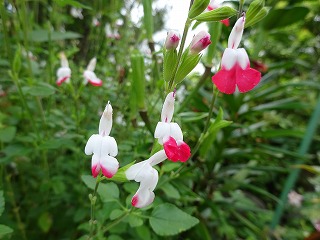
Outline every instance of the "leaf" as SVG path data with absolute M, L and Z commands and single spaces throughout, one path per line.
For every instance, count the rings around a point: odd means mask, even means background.
M 124 211 L 119 209 L 115 209 L 111 212 L 110 216 L 110 220 L 114 220 L 118 218 L 125 213 L 124 212 Z
M 206 21 L 204 22 L 214 21 L 218 21 L 226 19 L 231 17 L 237 14 L 237 10 L 227 6 L 222 6 L 224 7 L 220 7 L 214 10 L 209 11 L 201 14 L 195 18 L 196 20 L 201 22 Z
M 138 239 L 151 240 L 151 235 L 150 231 L 148 227 L 144 225 L 143 225 L 139 227 L 137 227 L 135 228 L 136 232 L 139 237 Z
M 59 5 L 59 6 L 64 7 L 68 5 L 78 8 L 87 9 L 92 9 L 91 7 L 83 4 L 77 1 L 73 0 L 55 0 L 53 1 Z
M 4 210 L 5 206 L 4 192 L 2 191 L 0 191 L 0 216 L 1 216 Z
M 173 76 L 175 65 L 176 67 L 177 61 L 177 53 L 176 49 L 173 49 L 169 50 L 164 50 L 163 68 L 163 77 L 166 82 L 169 82 Z
M 265 30 L 270 30 L 275 28 L 279 28 L 288 26 L 299 21 L 303 21 L 310 10 L 309 9 L 305 7 L 298 6 L 296 7 L 289 7 L 281 9 L 273 9 L 264 20 L 262 25 Z
M 178 68 L 175 78 L 175 84 L 178 84 L 183 81 L 183 80 L 196 66 L 199 62 L 201 58 L 202 55 L 200 54 L 189 54 L 189 48 L 187 48 L 183 54 L 180 65 Z
M 0 129 L 0 141 L 3 142 L 11 142 L 13 139 L 16 133 L 16 127 L 12 126 L 8 126 L 10 127 L 6 127 L 2 129 Z
M 245 29 L 246 28 L 253 25 L 257 23 L 267 16 L 271 8 L 269 7 L 264 7 L 253 17 L 255 18 L 253 18 L 248 21 L 246 21 L 245 25 Z
M 53 222 L 51 217 L 49 213 L 47 212 L 43 212 L 45 213 L 42 213 L 40 217 L 38 219 L 38 225 L 43 232 L 46 233 L 50 230 L 51 227 Z
M 210 0 L 194 0 L 190 10 L 189 9 L 188 17 L 192 19 L 193 18 L 194 18 L 203 12 L 208 6 L 210 2 Z
M 169 183 L 165 183 L 167 184 L 164 184 L 161 188 L 165 193 L 167 196 L 175 199 L 179 199 L 180 198 L 180 194 L 178 190 L 171 184 Z
M 143 221 L 140 217 L 136 215 L 130 214 L 128 218 L 129 223 L 130 227 L 138 227 L 142 225 L 143 225 Z
M 0 224 L 0 237 L 2 237 L 13 232 L 13 229 L 7 226 Z
M 55 88 L 48 84 L 41 83 L 43 84 L 39 85 L 41 84 L 34 86 L 27 86 L 23 87 L 23 92 L 24 92 L 33 96 L 46 97 L 51 95 L 55 93 Z
M 49 32 L 50 31 L 43 29 L 39 29 L 41 30 L 34 30 L 29 32 L 28 35 L 29 41 L 36 42 L 46 42 L 50 40 L 53 41 L 65 40 L 70 39 L 77 39 L 82 37 L 82 35 L 81 34 L 69 31 L 67 32 L 55 32 L 57 31 Z M 23 38 L 22 34 L 21 37 L 22 38 Z
M 167 203 L 163 203 L 165 204 L 161 204 L 154 208 L 149 220 L 151 226 L 155 233 L 161 236 L 172 236 L 189 229 L 199 223 L 198 219 L 184 212 L 178 208 L 174 205 Z

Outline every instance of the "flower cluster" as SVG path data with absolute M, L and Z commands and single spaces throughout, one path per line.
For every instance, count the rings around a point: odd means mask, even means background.
M 183 162 L 187 161 L 190 156 L 190 148 L 183 140 L 183 136 L 181 128 L 177 123 L 171 122 L 173 116 L 174 110 L 175 92 L 170 92 L 167 96 L 164 102 L 161 114 L 161 121 L 157 125 L 154 136 L 163 147 L 164 149 L 159 151 L 146 160 L 133 165 L 126 172 L 126 176 L 128 180 L 133 180 L 140 183 L 138 190 L 132 199 L 132 204 L 134 207 L 141 208 L 150 205 L 153 201 L 155 196 L 153 192 L 158 182 L 158 171 L 152 167 L 167 159 L 175 162 L 179 161 Z
M 93 177 L 97 177 L 101 170 L 103 175 L 108 178 L 112 178 L 117 171 L 119 166 L 118 160 L 114 157 L 118 155 L 118 149 L 117 144 L 114 138 L 109 136 L 112 126 L 112 114 L 113 110 L 111 104 L 108 102 L 102 115 L 100 120 L 99 127 L 99 134 L 93 134 L 89 139 L 85 147 L 85 154 L 89 155 L 93 154 L 92 159 L 92 166 L 91 168 Z
M 243 93 L 251 90 L 260 82 L 261 76 L 260 72 L 250 67 L 250 63 L 249 58 L 245 49 L 241 48 L 238 49 L 243 33 L 245 22 L 245 15 L 238 19 L 233 28 L 229 36 L 228 43 L 228 48 L 226 48 L 223 54 L 221 62 L 221 70 L 212 77 L 212 81 L 221 92 L 228 94 L 234 93 L 237 87 L 239 91 Z
M 60 56 L 61 67 L 57 69 L 57 78 L 56 83 L 59 87 L 63 82 L 69 83 L 70 82 L 71 74 L 71 69 L 70 69 L 68 61 L 64 53 L 61 53 Z M 92 58 L 94 59 L 91 59 L 86 69 L 83 74 L 84 78 L 83 84 L 85 85 L 89 83 L 94 86 L 102 86 L 103 83 L 101 79 L 97 78 L 96 73 L 95 75 L 94 71 L 96 64 L 96 58 Z

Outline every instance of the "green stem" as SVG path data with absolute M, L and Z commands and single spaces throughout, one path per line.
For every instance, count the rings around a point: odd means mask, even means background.
M 93 239 L 94 233 L 94 225 L 96 224 L 95 215 L 95 205 L 97 197 L 96 196 L 98 187 L 101 180 L 101 173 L 97 176 L 95 188 L 93 193 L 90 197 L 90 194 L 89 196 L 91 204 L 91 217 L 89 222 L 90 226 L 90 232 L 89 239 Z
M 244 2 L 244 0 L 239 0 L 239 9 L 237 17 L 238 20 L 240 18 L 242 13 Z
M 118 224 L 130 214 L 130 211 L 127 212 L 123 214 L 113 222 L 107 226 L 103 229 L 103 232 L 106 232 L 110 230 L 110 229 Z
M 296 182 L 300 172 L 300 169 L 296 168 L 293 168 L 290 173 L 287 179 L 284 187 L 280 197 L 280 201 L 278 203 L 270 226 L 273 231 L 279 223 L 286 205 L 288 194 L 290 191 L 294 186 Z M 315 109 L 308 124 L 305 134 L 301 142 L 298 152 L 302 157 L 302 158 L 297 161 L 294 165 L 298 164 L 302 164 L 305 159 L 303 159 L 303 157 L 307 152 L 309 148 L 313 138 L 313 136 L 316 132 L 317 127 L 319 123 L 320 115 L 320 95 Z

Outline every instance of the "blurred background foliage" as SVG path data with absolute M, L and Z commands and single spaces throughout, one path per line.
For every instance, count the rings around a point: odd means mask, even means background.
M 90 176 L 90 158 L 84 155 L 83 149 L 89 136 L 97 131 L 99 115 L 109 99 L 114 109 L 114 124 L 111 135 L 118 141 L 120 166 L 148 158 L 154 139 L 151 133 L 158 121 L 164 96 L 163 81 L 161 77 L 161 42 L 153 42 L 147 21 L 133 22 L 131 13 L 146 1 L 102 1 L 49 0 L 45 1 L 1 0 L 0 42 L 1 46 L 0 67 L 0 182 L 0 237 L 7 239 L 87 239 L 90 203 L 87 197 L 93 187 Z M 147 209 L 128 211 L 131 198 L 138 184 L 132 182 L 120 183 L 109 181 L 100 186 L 97 208 L 97 239 L 304 239 L 315 232 L 314 223 L 320 219 L 320 179 L 315 170 L 320 161 L 320 130 L 313 131 L 313 141 L 307 154 L 299 155 L 298 150 L 319 97 L 320 45 L 320 3 L 316 0 L 266 0 L 266 6 L 270 8 L 268 16 L 257 24 L 244 30 L 243 44 L 250 57 L 251 65 L 263 73 L 262 82 L 251 93 L 228 95 L 218 94 L 210 127 L 198 152 L 181 169 L 181 164 L 167 162 L 159 167 L 160 180 L 156 190 L 156 201 Z M 216 71 L 231 28 L 223 26 L 214 60 L 201 63 L 206 70 L 189 75 L 177 90 L 176 112 L 175 119 L 182 127 L 186 141 L 191 147 L 195 146 L 204 127 L 213 95 L 211 77 Z M 305 197 L 300 208 L 285 204 L 281 222 L 272 230 L 270 226 L 287 177 L 298 164 L 304 164 L 294 189 Z M 144 59 L 145 76 L 144 105 L 136 108 L 132 84 L 136 75 L 131 70 L 132 57 L 138 50 Z M 103 87 L 82 86 L 82 74 L 91 57 L 97 57 L 96 75 L 104 81 Z M 60 63 L 58 54 L 63 51 L 66 55 L 72 70 L 71 84 L 55 85 L 55 73 Z M 163 29 L 168 9 L 154 9 L 150 16 L 153 20 L 153 33 Z M 72 16 L 71 11 L 75 8 L 82 9 L 82 15 Z M 239 1 L 226 1 L 237 9 Z M 251 1 L 246 0 L 243 10 L 247 9 Z M 181 227 L 174 219 L 181 219 Z M 148 114 L 149 124 L 143 117 Z M 198 225 L 194 220 L 190 215 L 198 219 Z M 231 27 L 236 19 L 231 18 Z

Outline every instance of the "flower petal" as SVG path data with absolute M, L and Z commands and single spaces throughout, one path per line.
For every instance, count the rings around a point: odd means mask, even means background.
M 148 164 L 148 160 L 147 160 L 140 162 L 133 165 L 127 169 L 125 173 L 128 180 L 135 180 L 137 176 L 140 172 L 141 171 L 143 170 L 145 165 Z
M 174 110 L 175 93 L 174 92 L 170 92 L 166 97 L 166 98 L 163 105 L 161 115 L 161 121 L 166 123 L 171 122 L 173 116 Z
M 176 142 L 174 138 L 170 137 L 164 141 L 164 149 L 168 159 L 174 162 L 177 162 L 179 159 L 179 155 L 177 154 L 178 150 L 178 147 Z
M 153 192 L 146 188 L 139 188 L 137 192 L 133 197 L 131 202 L 133 206 L 137 208 L 141 208 L 145 207 L 149 205 L 153 202 L 155 196 Z
M 245 17 L 243 16 L 239 18 L 235 24 L 229 36 L 228 41 L 228 48 L 237 49 L 239 45 L 242 38 L 244 27 L 245 21 Z
M 227 19 L 224 19 L 219 22 L 223 23 L 227 28 L 230 24 L 228 17 Z
M 107 156 L 102 157 L 100 160 L 100 164 L 103 175 L 108 178 L 112 178 L 117 171 L 119 167 L 119 164 L 116 158 L 112 157 L 107 155 Z
M 92 157 L 92 159 L 91 168 L 93 177 L 96 178 L 98 175 L 100 171 L 99 155 L 98 157 L 95 153 Z
M 179 160 L 182 162 L 186 162 L 189 158 L 191 154 L 191 152 L 190 148 L 185 142 L 181 141 L 177 141 L 177 143 L 179 150 Z
M 183 134 L 181 129 L 179 125 L 177 124 L 179 123 L 170 123 L 170 133 L 167 135 L 172 137 L 176 140 L 183 140 Z
M 112 126 L 112 116 L 113 110 L 111 105 L 110 102 L 108 102 L 102 115 L 100 119 L 99 126 L 99 135 L 106 136 L 108 136 L 110 133 Z
M 216 73 L 212 78 L 213 83 L 214 83 L 219 90 L 219 91 L 227 94 L 231 94 L 235 92 L 236 86 L 236 67 L 233 68 L 229 70 L 225 70 L 223 69 Z
M 91 85 L 96 86 L 101 86 L 102 84 L 102 80 L 99 79 L 93 71 L 86 70 L 84 73 L 84 76 L 87 82 L 88 81 Z
M 223 54 L 221 62 L 221 69 L 229 70 L 235 66 L 238 58 L 237 55 L 237 50 L 232 49 L 230 48 L 226 48 Z
M 100 152 L 101 156 L 109 155 L 115 157 L 118 153 L 118 149 L 116 141 L 113 137 L 107 136 L 103 136 L 101 140 L 101 148 Z
M 147 160 L 150 165 L 153 166 L 158 164 L 167 159 L 167 157 L 164 150 L 161 150 L 157 152 L 153 155 Z
M 163 139 L 165 136 L 169 136 L 170 134 L 170 124 L 165 122 L 158 122 L 158 123 L 155 130 L 154 137 L 158 139 L 159 144 L 163 145 Z
M 102 145 L 100 143 L 102 139 L 102 137 L 97 134 L 93 134 L 88 140 L 86 145 L 85 148 L 85 153 L 86 155 L 90 155 L 94 152 L 100 152 L 100 148 L 98 148 Z
M 244 70 L 239 66 L 238 68 L 237 66 L 236 77 L 236 83 L 238 88 L 241 93 L 247 92 L 251 90 L 260 82 L 261 78 L 261 73 L 258 71 L 254 69 L 250 68 L 248 68 Z

